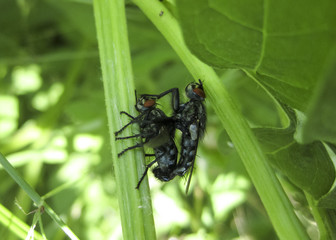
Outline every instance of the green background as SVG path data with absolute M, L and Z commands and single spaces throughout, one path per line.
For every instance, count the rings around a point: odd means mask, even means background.
M 21 176 L 41 195 L 49 193 L 47 202 L 80 239 L 122 239 L 122 235 L 106 118 L 105 102 L 92 4 L 90 1 L 10 1 L 0 0 L 0 151 L 18 171 Z M 310 236 L 317 240 L 318 232 L 304 194 L 311 194 L 320 206 L 335 209 L 333 185 L 335 174 L 332 151 L 328 153 L 320 141 L 326 141 L 333 150 L 336 141 L 335 114 L 336 49 L 335 44 L 336 18 L 334 1 L 237 1 L 180 0 L 163 2 L 180 21 L 187 46 L 198 58 L 216 69 L 217 74 L 255 133 L 261 145 L 291 198 L 305 227 L 310 230 Z M 186 178 L 176 179 L 168 183 L 161 183 L 150 173 L 149 178 L 157 239 L 233 239 L 246 236 L 256 239 L 277 239 L 266 212 L 232 143 L 210 104 L 206 101 L 208 120 L 205 138 L 199 145 L 198 156 L 189 195 L 184 194 Z M 177 86 L 182 94 L 184 87 L 194 79 L 175 53 L 153 25 L 134 4 L 126 2 L 126 11 L 135 87 L 138 93 L 158 93 Z M 5 219 L 5 207 L 14 218 L 20 218 L 19 227 L 31 226 L 34 214 L 24 214 L 35 209 L 31 200 L 1 167 L 0 172 L 0 219 Z M 47 239 L 68 239 L 47 214 L 41 214 Z M 28 233 L 10 230 L 10 224 L 0 220 L 0 232 L 4 239 L 22 239 Z M 160 104 L 165 111 L 170 112 L 169 99 L 163 99 Z

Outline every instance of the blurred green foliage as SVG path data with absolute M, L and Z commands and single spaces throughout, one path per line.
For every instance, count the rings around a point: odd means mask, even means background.
M 41 195 L 49 194 L 46 200 L 80 239 L 122 239 L 116 189 L 113 175 L 104 99 L 92 6 L 89 1 L 58 1 L 44 0 L 10 1 L 0 0 L 0 150 L 23 177 Z M 277 239 L 268 217 L 230 140 L 209 104 L 205 104 L 208 111 L 208 124 L 205 138 L 200 147 L 189 196 L 184 194 L 185 179 L 176 179 L 168 183 L 160 183 L 150 174 L 149 180 L 151 185 L 154 214 L 158 239 L 237 239 L 246 237 L 250 239 Z M 178 86 L 182 91 L 192 78 L 179 59 L 161 35 L 135 6 L 128 2 L 126 9 L 135 83 L 138 93 L 157 93 Z M 217 71 L 251 126 L 279 128 L 283 126 L 278 107 L 266 92 L 239 70 Z M 24 211 L 29 212 L 34 209 L 32 202 L 7 174 L 4 170 L 0 168 L 0 188 L 1 204 L 28 226 L 32 224 L 32 215 L 27 215 L 14 203 L 17 202 Z M 282 176 L 289 191 L 294 192 L 293 200 L 301 211 L 300 216 L 305 225 L 310 229 L 311 236 L 317 236 L 317 231 L 301 191 Z M 46 235 L 49 239 L 68 239 L 65 235 L 45 213 L 42 218 Z M 8 224 L 0 224 L 0 234 L 5 239 L 22 239 L 16 232 L 10 230 Z M 169 112 L 169 99 L 163 99 L 162 106 Z M 52 191 L 64 184 L 62 191 Z

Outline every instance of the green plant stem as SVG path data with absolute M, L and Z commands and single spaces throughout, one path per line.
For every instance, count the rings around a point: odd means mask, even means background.
M 120 117 L 119 111 L 126 111 L 135 116 L 134 103 L 134 85 L 128 41 L 124 1 L 118 0 L 105 1 L 99 0 L 94 0 L 94 10 L 96 25 L 100 57 L 103 79 L 106 103 L 108 123 L 111 143 L 112 157 L 118 194 L 118 198 L 120 209 L 123 234 L 124 239 L 155 239 L 155 229 L 148 185 L 148 180 L 142 183 L 139 191 L 135 189 L 137 183 L 144 170 L 144 155 L 142 150 L 127 151 L 122 157 L 118 158 L 117 153 L 128 146 L 135 142 L 130 140 L 116 142 L 114 132 L 118 130 L 130 120 L 126 117 Z M 129 127 L 123 131 L 124 136 L 128 136 L 132 135 Z
M 229 135 L 249 174 L 256 188 L 277 233 L 280 238 L 285 240 L 292 239 L 309 239 L 307 233 L 294 213 L 293 208 L 269 164 L 249 126 L 241 114 L 224 87 L 220 82 L 218 77 L 213 69 L 200 61 L 194 56 L 190 52 L 184 42 L 181 30 L 176 20 L 165 6 L 158 1 L 146 0 L 132 0 L 155 25 L 176 52 L 195 79 L 203 79 L 206 93 L 211 104 Z M 163 10 L 163 15 L 159 13 Z
M 317 203 L 314 199 L 309 193 L 305 192 L 305 195 L 311 209 L 311 211 L 317 224 L 319 231 L 320 235 L 320 239 L 325 240 L 329 240 L 336 239 L 335 224 L 334 220 L 335 218 L 335 211 L 330 209 L 322 208 L 317 207 L 316 204 Z

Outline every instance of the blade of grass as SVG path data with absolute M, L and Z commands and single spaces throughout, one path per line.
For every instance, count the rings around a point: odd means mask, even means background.
M 105 95 L 109 130 L 111 143 L 112 157 L 117 187 L 123 233 L 124 239 L 155 239 L 155 229 L 148 185 L 148 181 L 142 183 L 139 191 L 135 189 L 137 183 L 144 170 L 144 155 L 142 150 L 127 151 L 120 159 L 116 154 L 126 147 L 125 143 L 131 146 L 134 141 L 115 141 L 114 132 L 120 129 L 129 119 L 125 118 L 121 121 L 119 112 L 122 110 L 134 115 L 134 87 L 129 48 L 128 44 L 127 31 L 124 1 L 118 0 L 107 1 L 93 0 L 94 10 L 101 65 Z M 123 133 L 127 136 L 132 135 L 131 129 L 127 128 Z
M 8 161 L 0 152 L 0 163 L 7 172 L 12 178 L 27 194 L 37 206 L 41 206 L 43 204 L 43 200 L 41 198 L 31 187 L 25 180 L 21 178 L 21 177 Z
M 14 215 L 7 209 L 4 206 L 0 204 L 0 222 L 4 227 L 9 229 L 12 233 L 20 239 L 24 239 L 30 229 L 30 227 L 29 226 Z M 42 240 L 44 239 L 39 233 L 35 231 L 34 234 L 36 240 Z
M 47 212 L 47 213 L 55 222 L 63 231 L 71 240 L 79 240 L 79 239 L 71 230 L 62 220 L 53 210 L 48 204 L 45 203 L 43 204 L 45 212 Z
M 213 69 L 200 61 L 194 56 L 190 52 L 184 42 L 181 30 L 176 20 L 165 6 L 158 1 L 146 0 L 132 0 L 155 25 L 179 56 L 195 79 L 202 79 L 204 82 L 206 93 L 211 104 L 229 135 L 249 174 L 256 188 L 275 229 L 280 239 L 309 239 L 307 234 L 294 212 L 293 207 L 289 201 L 273 171 L 270 167 L 265 156 L 261 150 L 259 145 L 251 130 L 235 104 L 224 87 L 220 82 L 218 77 Z
M 7 172 L 12 178 L 27 194 L 38 207 L 44 206 L 45 210 L 48 214 L 56 223 L 56 224 L 60 226 L 64 232 L 68 235 L 70 239 L 78 239 L 78 238 L 71 230 L 61 219 L 44 201 L 34 189 L 23 179 L 21 177 L 13 167 L 4 156 L 0 153 L 0 163 Z

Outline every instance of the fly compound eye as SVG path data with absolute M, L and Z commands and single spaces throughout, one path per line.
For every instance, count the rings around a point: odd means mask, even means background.
M 189 84 L 188 84 L 185 90 L 186 94 L 189 99 L 198 99 L 203 100 L 205 97 L 205 95 L 202 84 L 200 83 L 201 84 L 193 82 Z
M 156 102 L 155 99 L 150 99 L 147 97 L 141 97 L 138 101 L 136 105 L 136 108 L 140 111 L 144 111 L 154 106 L 155 106 Z
M 156 103 L 157 102 L 153 99 L 144 99 L 143 106 L 147 108 L 153 107 Z
M 204 89 L 198 88 L 194 88 L 193 91 L 194 93 L 203 99 L 205 98 L 205 94 L 203 90 Z

